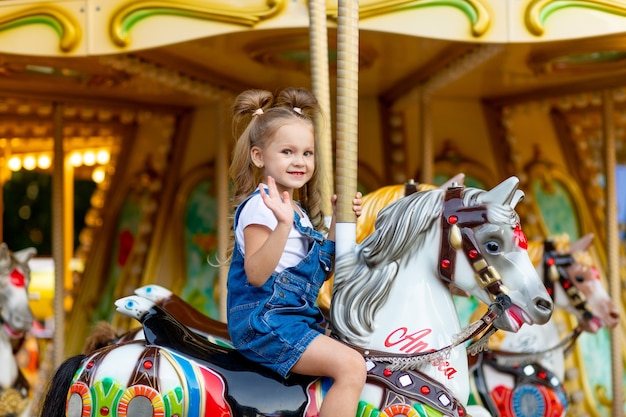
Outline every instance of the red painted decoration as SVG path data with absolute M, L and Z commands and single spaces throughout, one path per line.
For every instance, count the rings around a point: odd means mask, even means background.
M 520 223 L 516 224 L 514 231 L 515 241 L 515 242 L 519 247 L 526 250 L 528 246 L 528 242 L 526 237 L 519 224 Z
M 555 264 L 555 262 L 554 258 L 548 258 L 547 263 L 548 266 L 551 266 Z
M 430 388 L 427 386 L 422 386 L 420 389 L 421 393 L 424 395 L 428 395 L 430 392 Z
M 106 416 L 109 415 L 109 408 L 105 406 L 103 406 L 100 410 L 100 415 Z
M 94 361 L 90 361 L 86 366 L 87 370 L 88 369 L 94 368 L 92 367 L 96 364 L 95 363 Z
M 458 217 L 454 215 L 452 215 L 448 217 L 448 220 L 449 224 L 456 224 L 458 221 Z
M 476 259 L 478 256 L 478 251 L 475 249 L 471 249 L 469 252 L 469 257 L 472 259 Z
M 388 369 L 385 369 L 383 372 L 384 376 L 389 377 L 392 375 L 392 371 Z
M 153 362 L 149 360 L 146 360 L 143 364 L 143 366 L 144 368 L 149 370 L 150 369 L 153 367 Z
M 449 268 L 451 263 L 449 259 L 443 259 L 441 262 L 441 266 L 446 269 Z
M 25 281 L 24 276 L 18 269 L 14 269 L 10 274 L 10 280 L 12 285 L 19 288 L 23 288 L 25 285 Z

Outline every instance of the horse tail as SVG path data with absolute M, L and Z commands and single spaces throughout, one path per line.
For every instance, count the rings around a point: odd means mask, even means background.
M 42 417 L 65 417 L 67 394 L 71 386 L 72 380 L 81 363 L 87 356 L 80 354 L 76 356 L 71 357 L 62 363 L 57 370 L 50 381 L 48 386 L 48 390 L 43 402 L 39 416 Z

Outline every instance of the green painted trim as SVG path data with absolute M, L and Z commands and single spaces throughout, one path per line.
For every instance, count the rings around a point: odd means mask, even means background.
M 383 1 L 376 3 L 365 5 L 360 9 L 359 14 L 360 18 L 363 19 L 394 13 L 399 11 L 415 9 L 427 7 L 450 7 L 455 8 L 462 12 L 467 17 L 471 24 L 472 28 L 472 33 L 474 37 L 479 37 L 485 34 L 489 28 L 492 17 L 489 8 L 480 0 L 406 0 L 402 2 L 394 1 Z M 329 18 L 337 20 L 338 10 L 334 9 L 328 13 Z
M 64 34 L 63 26 L 55 19 L 51 17 L 44 15 L 39 15 L 37 16 L 30 16 L 22 18 L 17 19 L 11 22 L 4 24 L 0 24 L 0 31 L 4 31 L 18 27 L 25 26 L 33 24 L 42 24 L 46 25 L 50 27 L 57 33 L 60 38 L 62 38 Z
M 195 19 L 242 25 L 252 27 L 261 21 L 269 18 L 280 12 L 284 6 L 285 2 L 280 0 L 267 1 L 267 9 L 254 9 L 250 8 L 244 9 L 234 7 L 229 10 L 221 10 L 217 7 L 211 7 L 207 4 L 191 5 L 174 5 L 170 6 L 161 1 L 143 1 L 130 3 L 117 11 L 111 21 L 110 32 L 112 41 L 121 48 L 128 44 L 128 35 L 131 29 L 140 21 L 158 15 L 177 16 Z
M 622 16 L 626 15 L 626 9 L 621 12 L 617 11 L 613 8 L 601 5 L 573 0 L 564 0 L 560 1 L 558 0 L 548 4 L 540 11 L 539 16 L 540 22 L 544 24 L 548 17 L 559 10 L 572 7 L 596 10 L 602 12 Z

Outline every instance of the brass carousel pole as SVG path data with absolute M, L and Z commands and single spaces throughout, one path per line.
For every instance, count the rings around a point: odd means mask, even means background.
M 229 180 L 228 175 L 229 151 L 226 124 L 227 120 L 230 120 L 228 109 L 232 99 L 230 95 L 223 93 L 218 104 L 219 119 L 217 153 L 216 160 L 217 202 L 218 219 L 222 219 L 218 223 L 217 229 L 218 235 L 219 282 L 219 312 L 221 321 L 226 322 L 227 312 L 226 299 L 227 301 L 227 286 L 228 266 L 223 264 L 226 260 L 229 241 L 230 237 L 229 214 Z
M 333 191 L 332 181 L 333 175 L 331 120 L 331 109 L 328 56 L 328 40 L 326 22 L 326 0 L 309 0 L 309 11 L 310 21 L 309 25 L 310 51 L 312 82 L 312 89 L 321 107 L 322 115 L 315 118 L 316 130 L 320 146 L 319 153 L 320 185 L 322 193 L 322 210 L 330 216 L 332 208 L 330 202 L 330 197 Z
M 54 110 L 54 169 L 52 179 L 53 189 L 52 200 L 53 228 L 52 245 L 54 264 L 54 309 L 53 360 L 54 368 L 60 366 L 64 359 L 65 333 L 65 308 L 64 303 L 66 282 L 71 280 L 69 266 L 73 245 L 73 174 L 71 166 L 66 160 L 63 132 L 63 105 L 56 102 Z
M 605 189 L 606 224 L 607 240 L 607 257 L 609 285 L 610 296 L 615 300 L 620 300 L 621 294 L 619 270 L 619 243 L 617 213 L 616 176 L 616 158 L 614 112 L 613 96 L 611 90 L 604 90 L 603 95 L 603 128 L 605 159 L 605 176 L 606 180 Z M 621 342 L 621 326 L 617 326 L 610 330 L 611 340 L 612 386 L 612 417 L 623 417 L 623 401 L 622 376 L 623 372 Z
M 425 88 L 420 88 L 420 95 L 419 110 L 420 132 L 421 156 L 421 165 L 422 165 L 420 181 L 425 184 L 433 184 L 434 182 L 433 176 L 434 170 L 434 157 L 432 133 L 431 112 L 431 103 L 430 96 Z
M 337 243 L 336 250 L 337 256 L 352 249 L 356 240 L 356 217 L 352 209 L 352 200 L 357 188 L 358 152 L 358 72 L 359 50 L 359 8 L 358 1 L 339 0 L 337 28 L 338 39 L 337 56 L 337 102 L 336 169 L 336 189 L 338 197 L 337 206 Z

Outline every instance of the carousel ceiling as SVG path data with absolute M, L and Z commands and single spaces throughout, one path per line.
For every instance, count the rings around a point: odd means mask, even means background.
M 34 96 L 42 98 L 87 101 L 92 100 L 168 106 L 195 106 L 215 100 L 222 89 L 236 92 L 249 87 L 275 89 L 288 85 L 310 86 L 308 31 L 300 29 L 279 29 L 227 34 L 120 55 L 57 58 L 0 54 L 0 90 L 3 96 L 10 95 L 21 97 Z M 359 89 L 362 96 L 395 100 L 441 73 L 454 71 L 454 76 L 439 85 L 436 94 L 455 97 L 510 100 L 618 86 L 626 70 L 626 58 L 622 38 L 608 38 L 531 44 L 485 45 L 421 38 L 384 32 L 360 31 Z M 336 32 L 332 28 L 329 33 L 329 58 L 332 74 L 336 63 Z
M 161 109 L 170 112 L 214 102 L 246 88 L 259 87 L 274 90 L 290 85 L 310 87 L 309 33 L 303 29 L 274 29 L 232 33 L 118 55 L 75 57 L 55 57 L 0 54 L 0 136 L 41 139 L 42 149 L 52 146 L 43 139 L 52 135 L 52 103 L 65 102 L 66 136 L 107 137 L 108 130 L 121 129 L 144 108 Z M 362 30 L 360 34 L 359 93 L 362 97 L 376 98 L 389 104 L 416 99 L 415 91 L 421 87 L 437 98 L 477 99 L 503 105 L 511 105 L 531 100 L 555 100 L 560 97 L 598 96 L 603 89 L 621 91 L 626 70 L 626 51 L 623 38 L 617 36 L 569 41 L 526 44 L 476 44 Z M 328 39 L 332 92 L 335 87 L 337 51 L 336 29 L 330 29 Z M 620 128 L 617 139 L 624 141 Z

